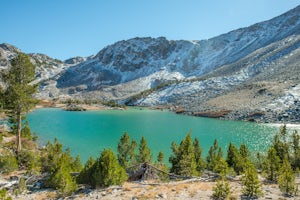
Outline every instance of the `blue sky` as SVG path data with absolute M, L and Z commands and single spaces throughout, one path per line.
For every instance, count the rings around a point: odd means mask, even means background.
M 63 60 L 75 56 L 88 56 L 96 53 L 104 47 L 120 40 L 129 39 L 135 37 L 144 37 L 148 36 L 155 37 L 164 36 L 169 39 L 176 39 L 196 40 L 207 39 L 238 28 L 248 26 L 258 22 L 270 19 L 283 13 L 295 7 L 300 4 L 300 0 L 179 0 L 76 0 L 0 0 L 0 17 L 1 21 L 0 38 L 0 43 L 9 43 L 16 46 L 26 53 L 43 53 L 55 58 Z

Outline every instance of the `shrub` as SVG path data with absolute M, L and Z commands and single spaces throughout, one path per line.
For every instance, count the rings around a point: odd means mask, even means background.
M 19 180 L 19 182 L 17 188 L 14 189 L 14 194 L 17 195 L 21 194 L 25 191 L 27 190 L 26 183 L 24 177 L 21 177 Z
M 283 164 L 280 170 L 278 181 L 280 190 L 285 194 L 283 195 L 292 196 L 295 191 L 295 177 L 292 170 L 291 166 L 288 160 L 286 159 L 284 159 Z
M 21 131 L 21 136 L 24 138 L 28 138 L 26 139 L 32 140 L 32 136 L 30 128 L 27 122 L 24 127 L 23 127 Z
M 224 200 L 227 199 L 231 192 L 230 190 L 230 186 L 228 182 L 226 181 L 218 181 L 216 185 L 213 189 L 213 192 L 212 199 L 220 200 Z
M 89 178 L 91 177 L 90 175 L 92 166 L 94 165 L 95 161 L 91 156 L 86 163 L 83 169 L 80 173 L 78 177 L 77 178 L 77 182 L 81 184 L 88 183 L 89 183 Z
M 118 155 L 117 154 L 119 164 L 124 168 L 127 168 L 134 163 L 135 153 L 135 149 L 137 145 L 135 140 L 131 140 L 130 137 L 126 131 L 121 137 L 120 139 L 117 147 Z
M 172 165 L 170 171 L 173 173 L 178 174 L 184 176 L 191 176 L 198 175 L 196 158 L 195 157 L 195 151 L 193 143 L 191 136 L 190 132 L 180 143 L 180 145 L 177 145 L 177 144 L 173 142 L 171 148 L 174 154 L 170 156 L 169 160 Z M 196 155 L 199 156 L 201 155 Z
M 18 165 L 16 157 L 12 154 L 10 153 L 4 153 L 4 154 L 0 156 L 0 171 L 6 173 L 11 172 L 17 169 L 18 169 Z
M 112 185 L 119 185 L 126 181 L 128 177 L 125 171 L 119 164 L 112 150 L 108 150 L 104 149 L 101 154 L 101 155 L 93 165 L 94 166 L 90 167 L 87 173 L 89 176 L 86 181 L 85 183 L 89 184 L 93 187 L 95 188 L 99 186 L 102 187 L 106 187 Z M 86 165 L 85 168 L 89 168 Z
M 51 175 L 48 181 L 47 180 L 48 185 L 52 187 L 53 188 L 58 190 L 60 196 L 66 196 L 71 194 L 77 189 L 77 185 L 75 181 L 72 176 L 71 176 L 69 171 L 65 167 L 61 167 L 60 169 L 51 174 Z
M 12 198 L 7 196 L 7 192 L 5 188 L 3 189 L 1 189 L 0 192 L 0 199 L 3 200 L 12 200 Z
M 28 173 L 32 173 L 36 174 L 40 173 L 41 169 L 41 165 L 39 153 L 27 150 L 23 150 L 19 153 L 18 158 L 19 165 L 26 168 Z
M 245 165 L 245 172 L 244 176 L 242 180 L 244 186 L 243 187 L 243 195 L 244 195 L 250 198 L 256 198 L 262 195 L 261 185 L 258 178 L 258 175 L 255 168 L 253 164 L 248 161 Z
M 70 154 L 70 150 L 62 151 L 62 145 L 55 139 L 52 145 L 49 141 L 46 146 L 43 152 L 42 163 L 42 167 L 44 172 L 49 172 L 50 176 L 46 184 L 48 186 L 58 190 L 60 196 L 70 195 L 74 191 L 76 190 L 77 186 L 75 179 L 69 174 L 72 170 L 80 168 L 81 163 L 79 157 L 74 161 Z

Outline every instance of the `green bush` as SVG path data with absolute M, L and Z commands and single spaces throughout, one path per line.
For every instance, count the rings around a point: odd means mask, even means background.
M 82 171 L 82 167 L 83 168 L 81 163 L 80 156 L 79 158 L 78 154 L 73 162 L 71 162 L 71 170 L 74 172 L 78 172 Z
M 98 158 L 96 162 L 88 169 L 86 173 L 89 175 L 87 179 L 84 183 L 89 184 L 94 188 L 98 187 L 98 186 L 102 187 L 106 187 L 112 185 L 119 185 L 126 181 L 128 177 L 125 171 L 119 164 L 112 150 L 106 150 L 106 149 L 102 151 L 100 158 Z M 88 168 L 87 164 L 84 169 Z M 90 166 L 90 161 L 89 164 Z
M 39 174 L 41 170 L 41 165 L 40 156 L 38 152 L 31 151 L 27 150 L 23 150 L 19 153 L 18 158 L 19 165 L 26 168 L 28 173 L 30 173 Z
M 75 180 L 74 179 L 70 174 L 69 170 L 65 167 L 61 167 L 60 169 L 51 174 L 49 179 L 47 182 L 49 186 L 57 190 L 58 190 L 60 196 L 66 196 L 70 195 L 77 189 L 77 185 Z
M 288 160 L 286 159 L 284 159 L 282 167 L 280 169 L 278 181 L 280 190 L 285 194 L 283 195 L 292 196 L 294 193 L 296 188 L 295 183 L 295 176 L 292 169 L 290 164 Z
M 198 175 L 197 167 L 197 163 L 195 155 L 195 151 L 193 143 L 190 132 L 180 143 L 179 145 L 173 142 L 172 143 L 171 150 L 172 148 L 173 153 L 169 158 L 169 160 L 172 165 L 170 171 L 173 173 L 184 176 L 191 176 Z
M 92 166 L 94 165 L 95 161 L 91 156 L 86 163 L 83 169 L 80 173 L 78 177 L 77 178 L 77 182 L 80 184 L 89 183 L 89 180 Z
M 27 190 L 26 182 L 25 181 L 24 177 L 21 177 L 19 180 L 19 182 L 17 188 L 14 189 L 14 194 L 17 195 L 21 194 Z
M 231 192 L 230 190 L 230 186 L 228 182 L 226 181 L 218 181 L 216 185 L 213 189 L 213 192 L 212 199 L 219 200 L 223 200 L 227 199 Z
M 3 200 L 12 200 L 12 198 L 7 196 L 7 192 L 5 188 L 3 189 L 1 189 L 0 192 L 0 199 Z
M 249 162 L 245 163 L 245 173 L 242 180 L 243 185 L 243 189 L 242 191 L 244 196 L 248 197 L 249 198 L 258 198 L 258 197 L 263 195 L 261 188 L 261 184 L 259 181 L 257 172 L 253 164 L 248 161 Z
M 68 149 L 65 151 L 62 150 L 62 144 L 59 143 L 57 139 L 55 139 L 53 144 L 49 142 L 47 143 L 46 147 L 43 151 L 42 162 L 42 171 L 50 173 L 50 176 L 46 183 L 47 186 L 58 190 L 60 196 L 64 196 L 69 195 L 77 189 L 77 184 L 74 178 L 69 174 L 74 170 L 78 170 L 81 165 L 79 157 L 74 160 L 70 154 L 70 150 Z
M 13 154 L 9 153 L 4 153 L 4 154 L 0 156 L 0 171 L 6 173 L 11 172 L 18 169 L 18 165 L 16 157 Z
M 22 138 L 27 138 L 28 140 L 32 140 L 32 136 L 30 128 L 28 124 L 29 123 L 25 123 L 24 127 L 22 128 L 21 133 Z

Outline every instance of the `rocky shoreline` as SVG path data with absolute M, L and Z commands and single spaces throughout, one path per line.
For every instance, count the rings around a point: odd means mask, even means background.
M 251 122 L 262 123 L 288 124 L 300 125 L 300 101 L 295 102 L 295 104 L 284 111 L 273 110 L 271 109 L 266 109 L 263 111 L 258 109 L 254 110 L 245 108 L 232 110 L 226 109 L 221 109 L 217 110 L 210 107 L 204 108 L 200 111 L 193 108 L 186 108 L 183 106 L 166 105 L 154 106 L 142 106 L 149 109 L 168 110 L 177 114 L 182 114 L 194 116 L 199 117 L 204 117 L 221 119 L 226 120 L 247 121 Z M 124 107 L 111 107 L 100 104 L 69 104 L 53 102 L 46 100 L 42 100 L 40 104 L 35 107 L 38 108 L 60 108 L 67 111 L 89 111 L 104 110 L 119 109 L 124 110 Z

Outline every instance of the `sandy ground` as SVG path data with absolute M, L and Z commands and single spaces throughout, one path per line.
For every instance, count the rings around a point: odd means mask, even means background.
M 157 199 L 184 200 L 203 199 L 211 199 L 213 187 L 215 186 L 216 182 L 206 181 L 199 181 L 195 180 L 189 182 L 183 181 L 164 183 L 142 182 L 133 183 L 131 182 L 127 182 L 122 186 L 114 186 L 104 189 L 98 189 L 87 191 L 84 193 L 75 194 L 69 197 L 64 198 L 66 199 L 73 200 L 92 200 L 96 199 L 109 200 L 113 199 L 116 200 L 134 200 Z M 262 188 L 264 195 L 257 199 L 292 200 L 300 199 L 300 196 L 292 197 L 287 197 L 283 196 L 278 187 L 278 185 L 272 184 L 263 184 Z M 13 199 L 20 200 L 27 200 L 36 199 L 34 200 L 58 199 L 55 192 L 51 190 L 46 190 L 28 194 L 24 194 L 17 196 L 13 196 Z M 229 199 L 244 199 L 241 197 L 242 185 L 240 181 L 231 181 L 230 184 L 232 192 Z

